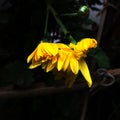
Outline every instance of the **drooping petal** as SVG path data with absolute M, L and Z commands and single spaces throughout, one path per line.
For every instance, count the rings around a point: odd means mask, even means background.
M 32 69 L 37 67 L 41 65 L 41 61 L 36 61 L 33 59 L 32 58 L 32 63 L 29 67 L 29 69 Z
M 33 57 L 34 57 L 37 50 L 37 47 L 27 58 L 27 63 L 29 63 Z
M 77 76 L 77 75 L 74 74 L 74 73 L 68 72 L 70 73 L 66 73 L 65 81 L 65 85 L 69 88 L 71 88 L 73 84 L 74 83 Z
M 44 53 L 43 52 L 42 48 L 41 43 L 37 46 L 37 49 L 36 56 L 42 57 Z
M 42 46 L 43 48 L 46 52 L 47 53 L 50 55 L 51 55 L 55 56 L 58 52 L 58 50 L 57 45 L 56 45 L 53 43 L 45 43 L 41 44 L 44 46 Z
M 72 43 L 70 43 L 69 46 L 70 48 L 74 49 L 76 45 Z
M 52 46 L 51 53 L 54 57 L 57 53 L 58 55 L 58 48 L 56 44 L 55 43 L 51 43 L 51 48 Z
M 37 64 L 32 65 L 34 64 L 31 64 L 29 67 L 29 69 L 33 69 L 41 65 L 41 63 L 37 63 Z
M 57 61 L 58 57 L 56 56 L 52 58 L 52 64 L 57 63 Z
M 57 80 L 63 80 L 64 76 L 65 76 L 65 72 L 61 71 L 57 72 L 59 71 L 56 69 L 53 70 L 54 79 Z
M 66 53 L 62 50 L 60 50 L 59 53 L 59 55 L 57 63 L 57 68 L 59 72 L 62 68 L 66 58 Z
M 46 72 L 48 72 L 52 70 L 54 67 L 55 69 L 56 64 L 54 63 L 53 65 L 50 60 L 47 64 L 46 68 Z
M 92 81 L 88 67 L 86 63 L 83 59 L 80 59 L 79 62 L 79 68 L 82 74 L 86 80 L 88 84 L 89 88 L 90 87 L 92 86 Z
M 72 51 L 70 47 L 62 43 L 58 43 L 57 45 L 59 50 L 59 55 L 57 67 L 58 71 L 62 70 L 65 71 L 66 71 L 68 67 L 70 62 L 71 54 Z
M 79 68 L 79 63 L 77 59 L 72 55 L 71 59 L 70 60 L 70 67 L 72 71 L 74 74 L 78 74 Z
M 70 49 L 68 48 L 70 47 L 65 44 L 61 43 L 56 43 L 57 47 L 61 49 L 65 49 L 63 48 Z
M 72 55 L 68 53 L 66 56 L 66 58 L 64 62 L 63 69 L 63 71 L 66 71 L 67 70 L 70 63 L 71 56 Z

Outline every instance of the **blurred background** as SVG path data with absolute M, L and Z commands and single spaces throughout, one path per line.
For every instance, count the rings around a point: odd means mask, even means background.
M 120 120 L 120 99 L 119 95 L 120 87 L 120 76 L 119 71 L 117 71 L 118 75 L 115 79 L 115 83 L 109 86 L 91 88 L 90 90 L 86 87 L 82 87 L 81 89 L 70 92 L 64 92 L 64 90 L 58 93 L 45 94 L 39 95 L 30 95 L 14 97 L 12 96 L 14 92 L 11 95 L 7 94 L 5 98 L 4 96 L 6 92 L 3 88 L 10 88 L 7 86 L 12 86 L 13 89 L 21 90 L 31 89 L 32 84 L 41 82 L 49 86 L 57 83 L 51 82 L 48 78 L 52 79 L 51 73 L 50 75 L 49 73 L 46 79 L 44 71 L 39 68 L 33 70 L 29 70 L 26 61 L 28 56 L 35 48 L 42 39 L 46 39 L 52 42 L 62 42 L 66 44 L 70 42 L 68 38 L 62 32 L 62 30 L 55 20 L 53 14 L 49 13 L 48 21 L 47 32 L 45 30 L 47 10 L 46 1 L 38 0 L 0 0 L 0 120 L 6 120 L 10 119 L 15 120 L 27 119 L 31 120 L 35 120 L 39 119 L 44 120 L 107 120 Z M 70 34 L 78 41 L 83 38 L 94 38 L 98 41 L 99 45 L 95 51 L 91 51 L 87 59 L 90 70 L 94 74 L 98 68 L 103 68 L 106 70 L 112 70 L 116 69 L 119 70 L 120 66 L 120 47 L 120 21 L 119 23 L 120 15 L 120 0 L 59 0 L 61 1 L 53 0 L 47 0 L 53 7 L 56 11 L 58 16 L 69 31 L 68 35 Z M 95 75 L 94 81 L 103 79 Z M 91 60 L 91 55 L 95 59 Z

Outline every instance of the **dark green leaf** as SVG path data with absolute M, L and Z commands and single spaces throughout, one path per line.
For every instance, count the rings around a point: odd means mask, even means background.
M 94 58 L 98 66 L 98 67 L 102 68 L 106 68 L 106 69 L 110 67 L 110 62 L 109 58 L 103 50 L 99 47 L 95 48 L 97 49 L 92 49 L 89 54 L 91 56 Z

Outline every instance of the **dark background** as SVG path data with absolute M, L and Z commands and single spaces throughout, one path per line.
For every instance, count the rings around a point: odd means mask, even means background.
M 39 41 L 45 37 L 44 32 L 45 23 L 46 15 L 46 6 L 45 1 L 35 0 L 1 0 L 0 3 L 0 87 L 5 87 L 10 85 L 14 85 L 14 89 L 19 88 L 25 88 L 30 86 L 37 81 L 38 82 L 39 76 L 39 72 L 44 74 L 42 70 L 38 69 L 33 70 L 29 70 L 26 61 L 27 57 L 35 48 Z M 5 98 L 0 95 L 0 120 L 9 120 L 7 119 L 17 120 L 26 119 L 35 120 L 39 119 L 44 120 L 84 120 L 80 117 L 84 114 L 84 101 L 86 100 L 86 96 L 88 96 L 87 111 L 86 110 L 85 120 L 120 120 L 120 100 L 119 93 L 120 89 L 119 78 L 117 78 L 116 83 L 111 86 L 101 89 L 97 92 L 95 94 L 91 95 L 88 89 L 81 90 L 76 92 L 52 94 L 37 96 L 26 97 L 10 98 Z M 108 69 L 113 69 L 120 68 L 120 57 L 119 59 L 120 51 L 120 21 L 120 14 L 119 7 L 120 9 L 120 4 L 119 0 L 109 0 L 105 6 L 105 11 L 107 11 L 101 36 L 99 45 L 101 50 L 97 57 L 97 61 L 94 67 L 93 72 L 97 68 L 102 67 Z M 97 33 L 100 27 L 94 21 L 88 20 L 88 16 L 87 12 L 81 13 L 79 17 L 66 17 L 62 16 L 61 18 L 69 30 L 72 35 L 77 39 L 86 37 L 90 37 L 97 38 Z M 69 13 L 76 12 L 78 8 L 84 5 L 87 5 L 94 10 L 98 10 L 91 5 L 99 4 L 103 4 L 98 0 L 94 0 L 80 1 L 80 2 L 73 0 L 63 0 L 59 1 L 55 0 L 50 0 L 55 9 L 61 14 L 65 13 Z M 52 32 L 59 31 L 59 27 L 53 17 L 50 13 L 48 29 L 48 33 Z M 88 30 L 81 27 L 84 23 L 85 25 L 92 24 L 92 29 Z M 62 33 L 62 37 L 61 41 L 65 43 L 69 42 Z M 46 82 L 50 84 L 43 75 L 39 77 L 43 78 Z M 49 39 L 54 39 L 58 36 L 53 36 L 55 37 L 48 36 Z M 97 62 L 99 63 L 97 66 Z

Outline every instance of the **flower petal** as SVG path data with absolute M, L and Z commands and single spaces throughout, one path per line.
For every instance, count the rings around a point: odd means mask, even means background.
M 41 42 L 37 47 L 37 49 L 36 56 L 40 56 L 39 57 L 43 56 L 43 54 L 44 54 L 42 49 Z
M 60 43 L 58 43 L 56 44 L 58 48 L 62 49 L 67 48 L 65 49 L 69 49 L 69 46 L 65 45 L 67 44 Z
M 46 68 L 46 72 L 48 72 L 52 70 L 56 65 L 57 64 L 52 64 L 52 62 L 50 60 L 47 64 Z
M 32 63 L 29 67 L 29 69 L 32 69 L 37 67 L 41 65 L 41 61 L 37 61 L 37 62 L 33 59 L 32 58 Z
M 66 56 L 66 58 L 64 62 L 63 69 L 63 71 L 66 71 L 70 63 L 71 56 L 72 55 L 68 53 Z
M 57 63 L 57 68 L 59 72 L 62 68 L 66 58 L 66 54 L 65 51 L 61 50 L 59 50 L 59 55 Z
M 27 58 L 27 63 L 29 63 L 33 57 L 34 57 L 37 50 L 37 47 Z
M 96 48 L 97 46 L 97 41 L 94 39 L 89 38 L 85 38 L 81 40 L 80 39 L 80 43 L 79 41 L 75 47 L 75 51 L 82 51 L 86 53 L 90 48 Z
M 65 85 L 69 88 L 71 88 L 76 79 L 77 75 L 76 75 L 73 73 L 67 73 L 66 76 L 65 81 Z
M 86 80 L 88 84 L 89 88 L 90 87 L 92 86 L 92 81 L 88 67 L 86 63 L 83 59 L 80 59 L 79 62 L 79 68 L 82 74 Z
M 79 63 L 77 59 L 72 55 L 71 59 L 70 60 L 70 67 L 72 71 L 74 74 L 78 74 L 79 68 Z
M 52 43 L 42 43 L 42 46 L 45 51 L 50 55 L 51 55 L 55 56 L 58 52 L 58 48 L 56 44 Z

